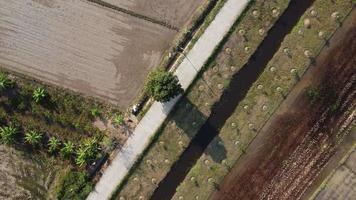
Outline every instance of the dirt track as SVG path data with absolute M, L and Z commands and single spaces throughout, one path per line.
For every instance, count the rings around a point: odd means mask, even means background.
M 215 193 L 211 199 L 216 200 L 257 199 L 300 199 L 302 194 L 309 186 L 334 153 L 342 134 L 339 130 L 356 107 L 355 96 L 356 74 L 354 66 L 356 65 L 356 12 L 355 10 L 330 42 L 330 46 L 317 58 L 316 63 L 307 73 L 288 97 L 277 113 L 264 128 L 260 134 L 249 147 L 246 154 L 239 160 L 220 186 L 220 190 Z M 328 85 L 328 91 L 334 90 L 338 97 L 341 97 L 341 106 L 335 114 L 327 110 L 330 106 L 328 101 L 312 106 L 305 94 L 306 88 L 311 85 L 317 86 L 321 83 Z
M 81 0 L 0 0 L 0 66 L 60 86 L 68 88 L 114 102 L 123 107 L 128 106 L 137 94 L 142 85 L 149 70 L 158 64 L 162 54 L 169 46 L 176 32 L 165 27 L 115 11 Z

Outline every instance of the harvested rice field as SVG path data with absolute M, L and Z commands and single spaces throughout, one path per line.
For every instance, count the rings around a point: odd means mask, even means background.
M 92 2 L 80 0 L 0 0 L 0 66 L 9 70 L 30 76 L 55 85 L 71 89 L 92 96 L 107 100 L 122 107 L 128 106 L 139 92 L 149 71 L 158 64 L 164 51 L 168 48 L 177 32 L 164 26 L 102 6 Z

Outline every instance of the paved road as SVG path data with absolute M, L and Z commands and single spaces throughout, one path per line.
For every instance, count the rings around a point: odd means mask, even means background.
M 155 102 L 137 126 L 132 136 L 127 141 L 121 152 L 120 151 L 106 170 L 97 184 L 93 192 L 88 196 L 87 200 L 100 200 L 109 199 L 116 188 L 121 182 L 137 159 L 138 156 L 143 152 L 158 129 L 162 124 L 180 97 L 178 97 L 164 104 L 157 102 Z M 194 46 L 188 53 L 186 57 L 178 67 L 175 73 L 178 77 L 181 84 L 184 89 L 187 89 L 194 79 L 199 71 L 217 46 L 227 33 L 248 4 L 249 0 L 228 0 L 217 15 L 213 22 L 208 27 L 204 33 L 199 39 Z

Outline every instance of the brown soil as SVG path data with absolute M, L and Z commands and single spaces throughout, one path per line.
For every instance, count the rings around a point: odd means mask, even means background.
M 205 0 L 120 0 L 122 1 L 114 0 L 102 0 L 111 4 L 134 12 L 163 22 L 168 24 L 179 28 L 183 26 L 189 19 L 193 15 L 195 10 L 201 5 L 202 5 Z
M 9 0 L 0 2 L 0 67 L 33 77 L 37 78 L 43 81 L 111 101 L 122 107 L 128 106 L 138 93 L 149 71 L 159 63 L 163 52 L 168 48 L 176 33 L 176 32 L 160 25 L 151 23 L 141 19 L 100 6 L 96 4 L 81 0 Z
M 350 117 L 355 114 L 356 102 L 355 98 L 356 74 L 355 68 L 356 62 L 356 10 L 351 15 L 329 43 L 329 47 L 325 48 L 309 71 L 305 75 L 285 101 L 272 119 L 267 124 L 259 135 L 248 148 L 245 155 L 237 162 L 229 175 L 225 178 L 218 191 L 214 193 L 211 199 L 222 200 L 251 199 L 300 199 L 304 192 L 308 188 L 320 171 L 334 154 L 336 149 L 344 135 L 343 129 L 345 125 L 350 123 Z M 312 104 L 306 95 L 306 91 L 308 86 L 328 88 L 324 91 L 328 99 Z M 330 109 L 333 103 L 332 99 L 339 99 L 341 106 L 333 113 Z

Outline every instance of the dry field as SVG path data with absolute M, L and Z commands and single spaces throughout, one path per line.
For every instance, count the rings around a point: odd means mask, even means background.
M 138 93 L 149 70 L 158 64 L 164 50 L 168 48 L 176 32 L 165 27 L 116 11 L 86 1 L 78 0 L 0 0 L 0 66 L 41 80 L 50 83 L 104 99 L 117 104 L 122 107 L 128 106 Z
M 111 4 L 134 12 L 148 17 L 154 19 L 161 21 L 175 27 L 181 28 L 189 19 L 193 15 L 194 11 L 206 0 L 102 0 Z
M 334 154 L 338 146 L 343 139 L 347 131 L 346 125 L 352 123 L 355 110 L 355 81 L 356 75 L 354 70 L 356 46 L 354 39 L 356 35 L 355 22 L 356 13 L 354 10 L 348 20 L 330 42 L 328 47 L 317 58 L 313 67 L 303 78 L 289 95 L 275 115 L 267 124 L 262 131 L 246 150 L 247 153 L 238 160 L 231 171 L 225 178 L 211 199 L 227 200 L 244 199 L 299 199 L 309 187 Z M 351 181 L 353 177 L 346 178 L 349 172 L 345 169 L 341 169 L 336 175 L 341 179 L 345 181 L 345 185 L 335 188 L 336 196 L 325 199 L 348 199 L 348 194 L 353 190 Z M 312 104 L 305 93 L 310 86 L 315 87 L 326 87 L 332 98 L 325 98 L 325 102 Z M 332 110 L 336 98 L 339 102 L 336 111 Z M 342 193 L 349 189 L 350 192 Z

